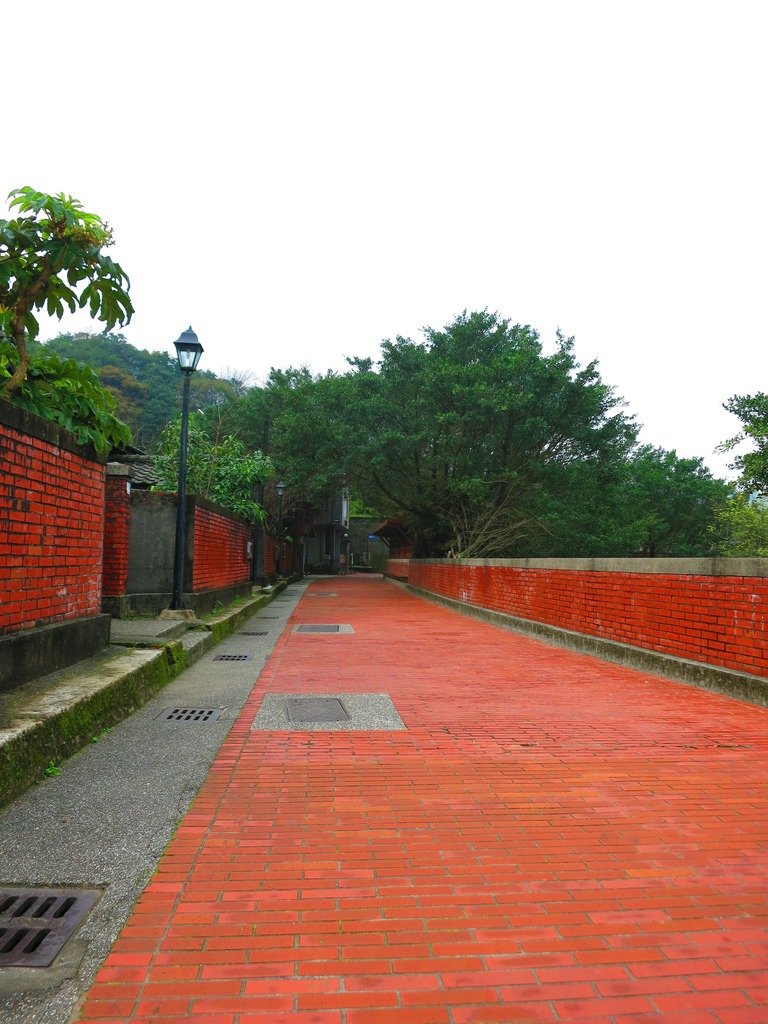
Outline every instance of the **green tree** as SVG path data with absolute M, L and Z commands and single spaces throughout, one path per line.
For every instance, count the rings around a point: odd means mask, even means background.
M 541 497 L 541 533 L 526 543 L 525 553 L 542 556 L 625 557 L 700 556 L 714 553 L 712 531 L 717 512 L 727 501 L 731 493 L 730 485 L 712 475 L 700 458 L 681 458 L 673 451 L 646 445 L 634 449 L 623 459 L 604 462 L 597 460 L 576 462 L 551 477 Z
M 736 455 L 731 467 L 739 472 L 741 485 L 746 491 L 768 496 L 768 395 L 759 392 L 753 395 L 733 396 L 724 404 L 724 408 L 735 415 L 741 421 L 742 427 L 740 432 L 723 443 L 719 450 L 726 452 L 732 451 L 743 442 L 750 442 L 754 447 L 751 451 Z
M 749 498 L 745 493 L 736 493 L 722 506 L 717 510 L 713 527 L 713 537 L 716 553 L 724 557 L 768 557 L 768 507 L 763 503 Z
M 164 352 L 152 352 L 132 346 L 122 334 L 108 333 L 77 332 L 60 334 L 43 343 L 30 344 L 30 352 L 54 352 L 64 358 L 75 360 L 93 367 L 104 385 L 115 397 L 119 414 L 131 426 L 136 444 L 150 449 L 180 405 L 181 377 L 176 360 Z M 216 413 L 235 397 L 236 390 L 233 384 L 210 371 L 199 370 L 191 377 L 191 408 Z
M 43 309 L 50 315 L 61 318 L 66 307 L 71 311 L 88 306 L 91 316 L 102 320 L 109 329 L 130 320 L 133 310 L 128 294 L 129 282 L 121 267 L 102 251 L 112 244 L 111 228 L 97 215 L 85 212 L 78 201 L 63 194 L 49 195 L 26 186 L 9 193 L 9 206 L 21 215 L 11 220 L 0 220 L 0 333 L 15 346 L 19 360 L 3 386 L 3 396 L 7 398 L 20 388 L 27 375 L 30 359 L 26 338 L 34 339 L 40 330 L 36 313 Z
M 282 475 L 312 499 L 347 479 L 355 494 L 368 505 L 408 521 L 414 534 L 419 553 L 504 554 L 513 552 L 523 539 L 541 530 L 537 497 L 556 469 L 580 462 L 620 460 L 634 443 L 635 425 L 620 410 L 622 403 L 600 379 L 595 362 L 581 369 L 574 358 L 572 340 L 558 335 L 555 354 L 544 355 L 537 332 L 487 312 L 463 314 L 441 332 L 428 328 L 423 343 L 400 337 L 383 343 L 380 362 L 353 358 L 347 374 L 314 377 L 305 370 L 273 371 L 265 387 L 248 396 L 241 407 L 239 429 L 259 431 L 267 422 L 271 454 Z
M 187 464 L 187 491 L 215 502 L 251 522 L 261 522 L 264 516 L 263 509 L 254 499 L 255 484 L 264 483 L 274 474 L 271 463 L 260 451 L 248 451 L 244 443 L 231 435 L 215 438 L 206 431 L 201 415 L 192 413 L 189 419 Z M 178 483 L 180 440 L 180 418 L 172 421 L 161 435 L 155 453 L 154 465 L 159 479 L 155 490 L 175 491 Z
M 12 400 L 14 404 L 44 418 L 56 422 L 74 434 L 80 443 L 91 443 L 101 452 L 127 444 L 131 441 L 131 429 L 116 416 L 116 401 L 108 390 L 102 386 L 94 370 L 71 359 L 63 359 L 54 353 L 42 352 L 34 355 L 30 360 L 27 375 L 13 394 Z M 0 340 L 0 387 L 12 377 L 19 353 L 8 341 Z

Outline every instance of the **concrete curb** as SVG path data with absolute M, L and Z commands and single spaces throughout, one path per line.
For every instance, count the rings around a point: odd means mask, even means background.
M 271 592 L 246 601 L 235 609 L 206 619 L 183 637 L 149 646 L 143 644 L 137 647 L 111 645 L 97 655 L 15 690 L 6 701 L 4 719 L 0 732 L 0 807 L 6 805 L 44 777 L 47 766 L 56 765 L 88 744 L 102 732 L 132 714 L 172 680 L 233 632 L 248 618 L 267 605 L 294 580 L 277 583 Z
M 592 636 L 486 609 L 480 606 L 462 602 L 390 578 L 390 582 L 403 587 L 415 595 L 463 614 L 495 625 L 531 636 L 554 645 L 585 653 L 601 659 L 721 694 L 761 706 L 768 706 L 768 680 L 759 676 L 754 676 Z

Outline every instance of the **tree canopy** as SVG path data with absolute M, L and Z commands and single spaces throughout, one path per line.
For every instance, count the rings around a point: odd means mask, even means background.
M 249 451 L 242 441 L 231 435 L 221 436 L 212 435 L 200 414 L 192 414 L 189 419 L 186 479 L 189 492 L 209 499 L 251 522 L 261 522 L 264 517 L 263 507 L 255 499 L 255 485 L 264 483 L 274 474 L 271 462 L 258 451 Z M 175 491 L 178 483 L 181 421 L 176 417 L 162 433 L 156 446 L 154 463 L 158 478 L 156 489 Z
M 64 194 L 49 195 L 25 186 L 9 193 L 9 206 L 20 214 L 12 220 L 0 220 L 0 333 L 17 349 L 18 361 L 3 385 L 3 396 L 7 398 L 20 388 L 27 375 L 29 360 L 27 339 L 35 339 L 39 330 L 37 314 L 41 310 L 61 318 L 66 308 L 71 311 L 88 306 L 91 316 L 103 321 L 108 329 L 130 321 L 133 310 L 128 294 L 129 280 L 122 268 L 105 254 L 104 250 L 112 244 L 112 230 L 98 215 L 86 212 L 77 200 Z
M 724 408 L 735 415 L 741 422 L 741 431 L 721 445 L 721 451 L 732 451 L 744 442 L 750 442 L 754 447 L 748 451 L 736 454 L 731 467 L 739 472 L 741 485 L 746 491 L 768 496 L 768 395 L 760 392 L 753 395 L 734 395 L 724 404 Z
M 280 474 L 312 500 L 346 481 L 360 502 L 408 523 L 419 555 L 453 553 L 462 556 L 698 554 L 713 550 L 709 529 L 716 504 L 727 499 L 727 485 L 713 479 L 700 460 L 680 459 L 675 453 L 637 445 L 637 426 L 612 388 L 602 381 L 595 361 L 581 367 L 575 358 L 573 340 L 558 333 L 552 354 L 545 353 L 537 331 L 485 311 L 462 314 L 442 330 L 426 328 L 422 342 L 402 337 L 382 342 L 380 361 L 352 358 L 348 373 L 314 376 L 306 369 L 274 370 L 264 387 L 255 389 L 222 411 L 225 421 L 243 437 L 266 444 Z

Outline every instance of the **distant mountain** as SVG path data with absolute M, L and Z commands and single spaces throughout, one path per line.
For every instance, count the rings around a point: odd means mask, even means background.
M 132 428 L 134 445 L 148 450 L 171 418 L 180 412 L 182 380 L 176 360 L 165 352 L 152 352 L 132 346 L 122 334 L 79 332 L 61 334 L 45 342 L 36 342 L 30 346 L 31 351 L 47 350 L 90 366 L 96 371 L 102 383 L 114 396 L 117 402 L 117 415 Z M 193 408 L 204 408 L 216 405 L 233 397 L 236 389 L 231 382 L 221 378 L 211 371 L 202 370 L 195 373 L 191 380 L 191 399 Z

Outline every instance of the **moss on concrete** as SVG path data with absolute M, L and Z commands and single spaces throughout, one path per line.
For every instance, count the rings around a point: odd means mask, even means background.
M 44 709 L 29 718 L 20 717 L 9 732 L 13 733 L 0 746 L 0 807 L 14 799 L 35 782 L 43 779 L 46 765 L 59 763 L 87 744 L 104 729 L 119 722 L 141 706 L 173 678 L 164 652 L 153 653 L 145 657 L 143 663 L 131 668 L 127 665 L 115 675 L 115 666 L 111 663 L 105 666 L 105 677 L 99 686 L 95 681 L 70 701 L 63 702 L 61 706 Z
M 0 717 L 0 807 L 12 801 L 33 784 L 43 779 L 46 766 L 59 763 L 91 742 L 93 737 L 132 714 L 204 653 L 224 639 L 261 608 L 266 606 L 292 581 L 280 581 L 270 593 L 261 594 L 219 614 L 206 617 L 201 627 L 209 633 L 189 652 L 179 639 L 167 641 L 157 649 L 110 647 L 100 655 L 60 673 L 18 689 L 7 702 Z

